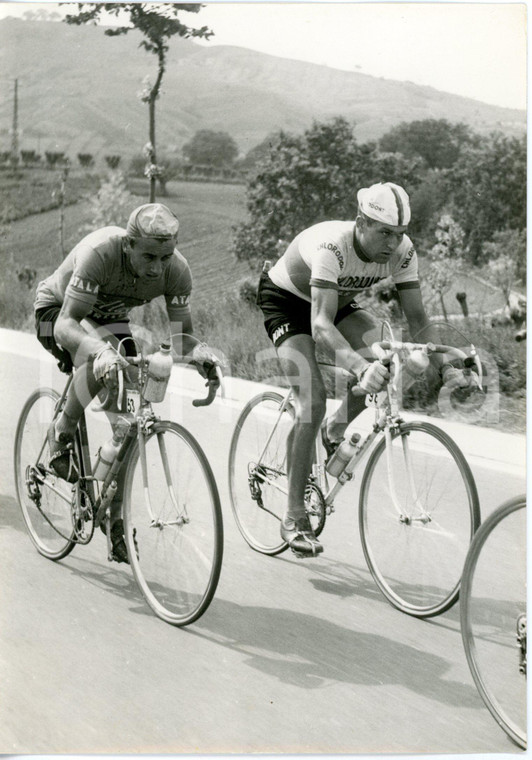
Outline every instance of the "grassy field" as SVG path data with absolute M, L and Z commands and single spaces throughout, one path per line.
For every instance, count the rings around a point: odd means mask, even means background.
M 61 187 L 61 171 L 43 169 L 21 169 L 15 172 L 5 169 L 0 171 L 0 223 L 4 224 L 25 218 L 30 214 L 37 214 L 58 207 Z M 65 200 L 67 204 L 72 204 L 98 188 L 99 180 L 95 175 L 87 172 L 76 171 L 69 173 Z
M 255 352 L 271 347 L 262 325 L 262 316 L 255 308 L 240 300 L 237 294 L 239 280 L 250 275 L 247 265 L 237 262 L 231 254 L 232 228 L 246 218 L 245 188 L 239 185 L 169 182 L 167 197 L 157 199 L 172 207 L 180 220 L 179 249 L 189 261 L 193 275 L 193 311 L 196 334 L 227 355 L 230 373 L 252 380 L 265 379 L 278 371 L 274 366 L 257 366 Z M 48 275 L 62 260 L 59 233 L 60 209 L 54 208 L 38 213 L 31 213 L 4 226 L 0 241 L 0 265 L 3 275 L 0 281 L 0 325 L 15 329 L 33 331 L 32 305 L 36 283 Z M 513 328 L 493 328 L 476 325 L 473 340 L 497 358 L 504 398 L 501 428 L 521 431 L 525 429 L 525 394 L 526 344 L 513 342 Z M 444 300 L 449 314 L 461 314 L 455 292 L 466 291 L 470 313 L 488 313 L 503 305 L 502 296 L 489 285 L 479 272 L 474 277 L 469 273 L 458 279 Z M 81 181 L 71 190 L 80 197 L 65 208 L 64 242 L 67 251 L 81 238 L 84 226 L 91 222 L 90 188 Z M 148 182 L 137 180 L 130 183 L 132 208 L 148 201 Z M 35 209 L 31 184 L 25 183 L 16 193 L 20 208 Z M 425 300 L 430 315 L 439 314 L 439 302 L 426 291 Z M 35 281 L 21 282 L 18 275 L 26 267 L 36 272 Z M 141 324 L 146 320 L 140 310 L 133 310 L 132 319 Z M 149 318 L 157 313 L 157 306 Z

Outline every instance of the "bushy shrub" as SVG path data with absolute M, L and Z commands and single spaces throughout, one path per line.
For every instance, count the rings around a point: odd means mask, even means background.
M 258 286 L 258 277 L 249 276 L 244 278 L 238 282 L 236 287 L 239 299 L 250 305 L 256 307 L 256 303 Z
M 110 225 L 125 225 L 134 205 L 132 197 L 127 187 L 124 176 L 120 171 L 109 172 L 107 179 L 103 181 L 97 193 L 91 200 L 91 221 L 82 228 L 86 232 Z

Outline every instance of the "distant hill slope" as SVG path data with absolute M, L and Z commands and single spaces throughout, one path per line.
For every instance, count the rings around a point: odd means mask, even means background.
M 354 124 L 359 141 L 377 139 L 399 122 L 430 118 L 446 118 L 453 122 L 463 121 L 478 131 L 500 130 L 508 134 L 522 134 L 526 128 L 526 111 L 500 108 L 423 86 L 337 70 L 328 67 L 276 57 L 241 48 L 226 46 L 201 46 L 193 42 L 174 38 L 170 43 L 168 64 L 158 105 L 158 147 L 165 152 L 177 151 L 199 129 L 223 130 L 230 133 L 244 153 L 278 128 L 299 133 L 316 121 L 342 114 Z M 0 109 L 0 148 L 9 149 L 14 104 L 6 80 L 19 78 L 19 125 L 22 130 L 21 147 L 40 151 L 56 149 L 75 157 L 78 152 L 138 154 L 147 139 L 147 107 L 137 97 L 146 74 L 155 79 L 156 58 L 137 46 L 143 37 L 135 32 L 119 37 L 106 37 L 101 27 L 72 27 L 63 23 L 26 21 L 10 18 L 0 20 L 0 67 L 2 74 Z

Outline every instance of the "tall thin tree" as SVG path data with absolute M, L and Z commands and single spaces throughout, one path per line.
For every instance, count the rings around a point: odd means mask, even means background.
M 198 13 L 203 5 L 195 3 L 174 3 L 134 2 L 130 3 L 77 3 L 78 14 L 69 14 L 64 18 L 67 24 L 81 25 L 91 23 L 95 24 L 102 18 L 102 14 L 109 14 L 124 22 L 121 26 L 106 27 L 105 34 L 109 36 L 116 36 L 126 34 L 134 29 L 140 31 L 144 37 L 140 45 L 150 52 L 157 56 L 158 67 L 157 76 L 153 85 L 149 84 L 145 99 L 149 109 L 149 159 L 148 174 L 150 181 L 150 202 L 154 202 L 157 176 L 155 103 L 157 99 L 166 67 L 168 48 L 168 40 L 175 35 L 185 38 L 202 38 L 207 39 L 214 33 L 206 27 L 194 28 L 183 23 L 178 17 L 179 12 Z

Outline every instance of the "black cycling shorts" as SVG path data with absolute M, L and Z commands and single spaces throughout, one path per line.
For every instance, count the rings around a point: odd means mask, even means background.
M 35 325 L 38 339 L 45 349 L 51 353 L 58 361 L 59 368 L 62 372 L 69 373 L 73 370 L 73 363 L 69 352 L 57 343 L 54 336 L 54 327 L 61 308 L 58 304 L 40 308 L 35 311 Z M 123 352 L 128 356 L 135 356 L 137 352 L 136 345 L 131 334 L 128 322 L 101 325 L 116 337 L 117 341 L 122 341 Z
M 281 288 L 274 284 L 267 273 L 263 273 L 260 279 L 257 294 L 257 304 L 261 309 L 264 315 L 264 324 L 267 332 L 275 347 L 279 347 L 287 338 L 297 334 L 303 334 L 312 335 L 311 324 L 311 304 L 303 299 Z M 355 311 L 361 311 L 362 307 L 353 300 L 339 309 L 334 320 L 335 326 Z

